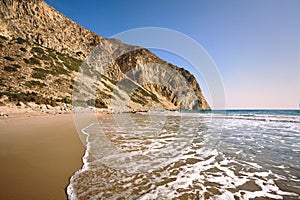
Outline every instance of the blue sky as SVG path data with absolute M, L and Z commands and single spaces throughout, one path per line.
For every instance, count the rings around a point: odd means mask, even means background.
M 172 29 L 187 35 L 195 40 L 205 48 L 217 66 L 223 80 L 226 97 L 226 108 L 232 109 L 245 108 L 253 109 L 258 108 L 289 109 L 298 108 L 300 100 L 300 0 L 294 0 L 200 0 L 126 0 L 92 0 L 88 1 L 72 0 L 45 0 L 53 7 L 86 28 L 104 37 L 110 37 L 123 31 L 135 28 L 146 27 L 159 27 Z M 159 51 L 154 51 L 159 56 L 176 65 L 192 70 L 188 63 L 174 55 Z M 203 86 L 204 95 L 209 99 L 209 91 Z M 197 76 L 201 84 L 201 77 Z

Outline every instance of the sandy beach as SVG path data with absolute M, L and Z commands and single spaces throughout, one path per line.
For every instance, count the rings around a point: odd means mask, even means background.
M 75 128 L 72 114 L 53 115 L 27 116 L 25 114 L 14 118 L 4 119 L 0 119 L 0 157 L 1 161 L 0 170 L 0 199 L 10 200 L 15 199 L 67 199 L 65 189 L 69 182 L 69 178 L 76 171 L 81 168 L 82 164 L 81 160 L 84 153 L 84 147 L 79 138 Z

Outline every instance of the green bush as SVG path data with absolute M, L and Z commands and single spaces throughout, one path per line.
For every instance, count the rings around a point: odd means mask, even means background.
M 55 78 L 54 83 L 59 85 L 63 83 L 62 79 L 56 79 Z
M 32 81 L 27 81 L 25 82 L 25 86 L 27 86 L 31 88 L 35 87 L 35 86 L 39 87 L 43 87 L 47 85 L 39 81 L 31 80 Z
M 72 104 L 72 100 L 71 97 L 67 96 L 65 97 L 64 97 L 60 99 L 56 99 L 56 102 L 60 102 L 68 104 Z
M 4 79 L 0 77 L 0 86 L 5 86 L 4 82 L 3 81 Z
M 34 102 L 38 104 L 46 104 L 47 102 L 48 101 L 37 93 L 35 92 L 19 92 L 15 93 L 9 92 L 2 92 L 1 94 L 0 92 L 0 96 L 4 95 L 8 96 L 9 101 L 14 102 Z
M 51 57 L 48 56 L 43 54 L 44 55 L 38 56 L 35 57 L 42 60 L 48 60 L 48 61 L 52 60 Z
M 19 37 L 19 38 L 16 39 L 16 43 L 21 44 L 26 43 L 24 42 L 28 42 L 27 41 Z
M 43 49 L 39 47 L 32 47 L 31 52 L 31 53 L 44 54 L 45 53 Z
M 45 100 L 46 103 L 45 104 L 51 105 L 53 107 L 57 106 L 57 104 L 56 100 L 54 100 L 51 96 L 50 98 Z
M 0 39 L 3 40 L 9 40 L 4 36 L 0 35 Z
M 54 101 L 50 101 L 50 105 L 53 107 L 57 106 L 57 103 Z
M 32 78 L 39 79 L 45 79 L 47 75 L 48 74 L 46 74 L 42 72 L 35 72 L 32 74 Z
M 139 104 L 144 105 L 142 106 L 146 105 L 146 102 L 145 102 L 140 99 L 136 99 L 138 98 L 131 97 L 131 101 L 132 101 Z
M 29 64 L 29 60 L 25 58 L 23 58 L 23 61 L 27 64 Z
M 20 67 L 21 69 L 21 66 L 17 64 L 12 64 L 12 66 L 19 69 Z
M 108 84 L 101 80 L 101 84 L 102 82 L 104 86 L 112 92 L 114 89 L 108 85 Z
M 56 52 L 56 53 L 58 57 L 69 70 L 78 72 L 80 68 L 82 61 L 75 58 L 68 56 L 70 55 L 63 54 L 59 52 Z
M 106 104 L 100 99 L 95 99 L 97 100 L 91 99 L 89 100 L 87 100 L 86 103 L 88 106 L 92 106 L 98 108 L 107 108 Z
M 29 60 L 30 64 L 40 64 L 40 61 L 33 57 L 32 56 Z
M 48 55 L 53 58 L 56 59 L 57 59 L 56 54 L 55 55 L 54 50 L 50 49 L 48 49 Z
M 23 52 L 27 52 L 28 51 L 24 48 L 22 47 L 19 49 Z
M 54 70 L 55 70 L 56 74 L 57 75 L 62 74 L 69 75 L 70 74 L 69 71 L 68 71 L 62 67 L 60 66 L 56 66 Z
M 150 92 L 151 93 L 150 96 L 152 100 L 158 103 L 160 102 L 158 98 L 154 93 Z
M 4 59 L 11 61 L 14 61 L 15 59 L 11 57 L 7 56 L 4 56 Z
M 64 64 L 69 70 L 73 71 L 78 72 L 80 68 L 80 65 L 72 64 L 68 63 L 64 63 Z
M 159 100 L 157 96 L 153 93 L 149 91 L 146 91 L 144 88 L 140 87 L 139 87 L 137 91 L 141 93 L 143 96 L 147 96 L 151 97 L 152 100 L 156 102 L 159 102 Z
M 39 65 L 40 63 L 40 61 L 33 57 L 29 58 L 31 59 L 27 59 L 25 58 L 23 59 L 26 64 L 30 64 Z
M 68 104 L 72 104 L 72 99 L 69 97 L 64 97 L 62 100 L 62 102 Z
M 106 80 L 110 81 L 113 85 L 115 85 L 119 82 L 115 80 L 113 80 L 102 74 L 99 74 L 101 75 L 97 78 Z
M 110 95 L 100 90 L 97 90 L 98 94 L 102 97 L 101 98 L 105 99 L 109 99 L 113 96 L 111 95 Z
M 84 55 L 82 51 L 77 51 L 76 54 L 78 56 Z
M 9 66 L 5 66 L 4 69 L 5 71 L 10 72 L 15 72 L 19 70 L 15 67 Z
M 95 102 L 95 107 L 98 108 L 108 108 L 106 104 L 100 99 L 96 99 Z
M 40 68 L 34 68 L 33 71 L 32 78 L 41 79 L 45 79 L 48 74 L 50 74 L 55 75 L 56 73 L 52 71 Z

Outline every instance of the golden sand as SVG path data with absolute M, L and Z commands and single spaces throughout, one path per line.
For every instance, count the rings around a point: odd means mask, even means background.
M 33 116 L 29 117 L 25 115 L 13 118 L 0 120 L 0 199 L 10 200 L 11 199 L 67 199 L 65 189 L 69 182 L 69 178 L 76 171 L 81 168 L 82 164 L 81 160 L 84 153 L 84 147 L 79 138 L 75 127 L 72 114 L 64 114 L 62 115 L 49 115 Z

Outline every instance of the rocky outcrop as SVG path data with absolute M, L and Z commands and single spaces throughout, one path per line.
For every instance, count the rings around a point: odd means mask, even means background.
M 75 96 L 74 105 L 83 106 L 94 106 L 100 108 L 108 108 L 118 111 L 144 111 L 153 108 L 163 108 L 172 110 L 185 109 L 210 109 L 194 76 L 184 69 L 171 64 L 159 58 L 150 51 L 144 48 L 126 44 L 116 39 L 106 39 L 84 28 L 61 14 L 42 0 L 0 0 L 0 65 L 0 103 L 11 102 L 32 102 L 54 106 L 72 103 L 71 98 Z
M 145 88 L 153 92 L 162 99 L 166 99 L 169 103 L 170 102 L 174 105 L 172 109 L 185 109 L 192 110 L 205 109 L 209 109 L 209 106 L 202 94 L 200 87 L 196 80 L 194 76 L 184 69 L 171 64 L 159 58 L 147 49 L 140 48 L 123 55 L 116 59 L 117 64 L 120 66 L 121 71 L 125 74 L 130 73 L 133 80 L 137 81 Z
M 9 37 L 17 36 L 29 41 L 34 42 L 42 46 L 53 49 L 62 53 L 70 55 L 77 58 L 84 59 L 95 46 L 100 43 L 103 38 L 100 36 L 82 27 L 63 15 L 41 0 L 0 0 L 0 15 L 1 25 L 5 25 L 6 33 L 4 36 Z

